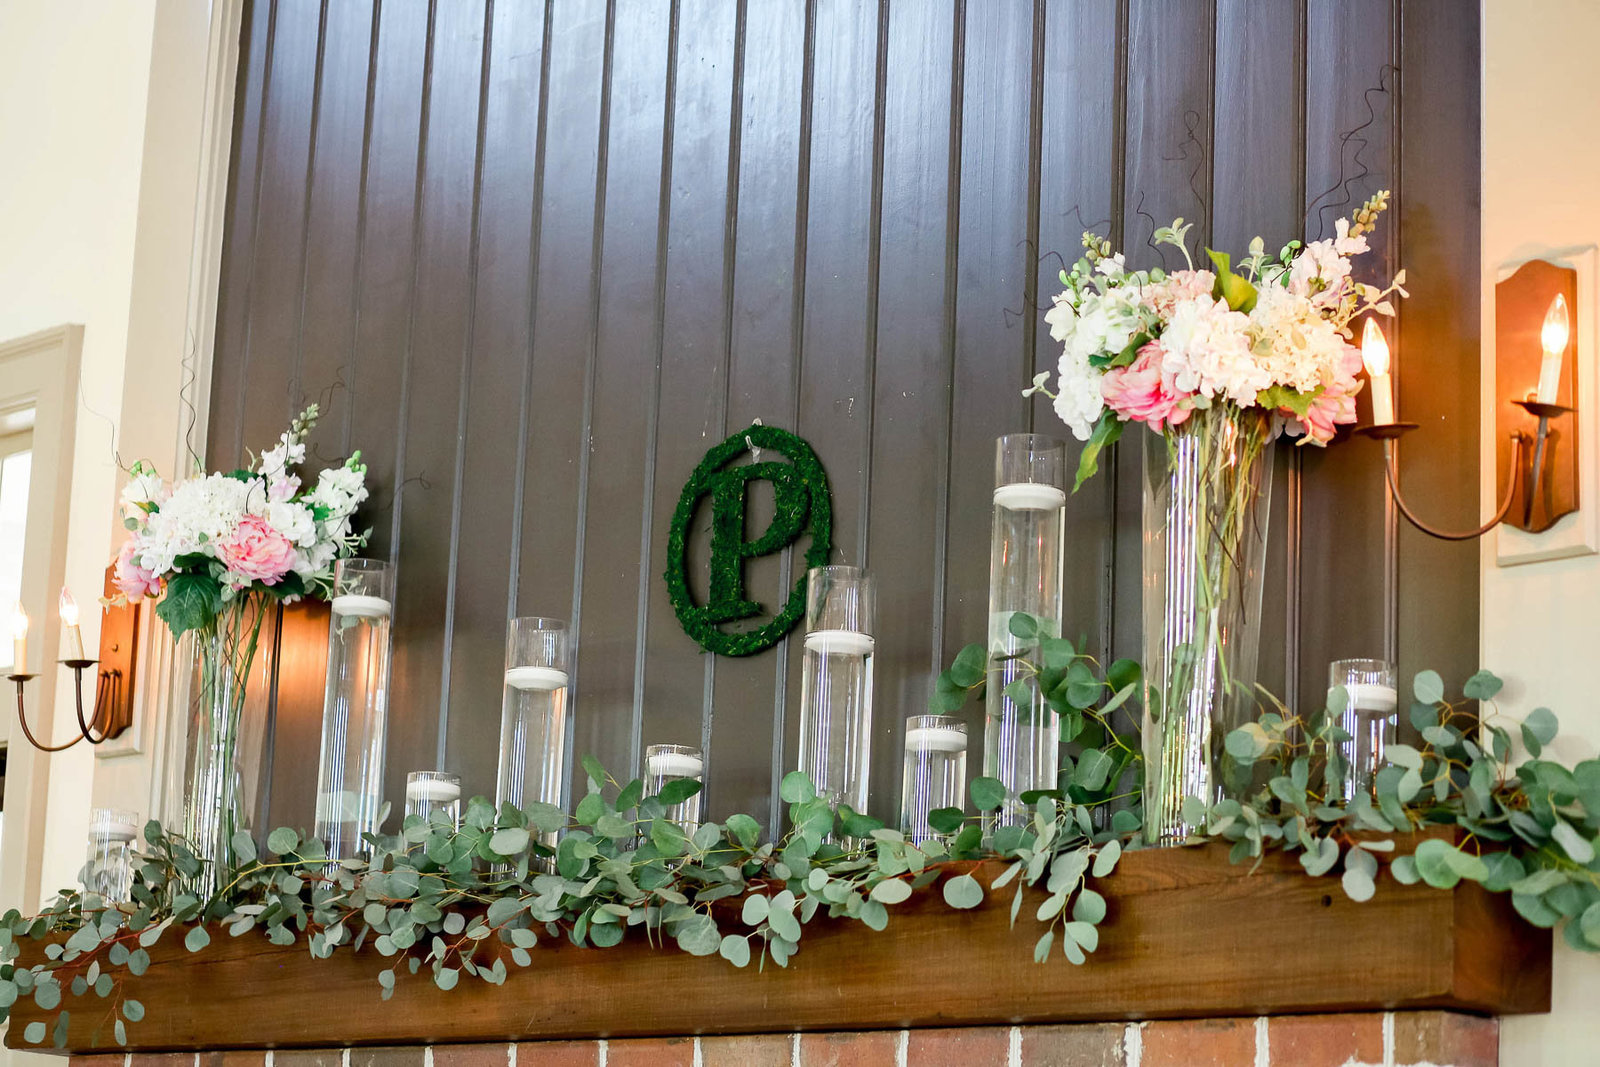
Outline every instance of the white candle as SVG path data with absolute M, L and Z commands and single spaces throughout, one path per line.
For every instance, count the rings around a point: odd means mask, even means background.
M 105 822 L 92 824 L 92 835 L 113 843 L 124 843 L 131 842 L 138 836 L 138 828 L 132 824 L 123 822 Z
M 1542 360 L 1536 398 L 1539 403 L 1552 404 L 1557 402 L 1563 357 L 1569 340 L 1569 317 L 1564 295 L 1557 294 L 1547 312 L 1541 329 Z
M 1386 714 L 1392 713 L 1397 709 L 1398 699 L 1396 688 L 1389 686 L 1370 683 L 1351 683 L 1344 687 L 1348 697 L 1348 707 L 1359 712 Z
M 826 629 L 809 632 L 805 638 L 805 648 L 823 654 L 844 654 L 863 655 L 872 653 L 876 642 L 871 635 L 859 631 L 836 629 Z
M 342 594 L 334 597 L 331 602 L 332 610 L 337 614 L 346 616 L 377 617 L 390 616 L 392 607 L 390 601 L 381 597 L 353 594 Z
M 440 802 L 451 802 L 459 800 L 462 791 L 458 784 L 443 779 L 426 779 L 406 783 L 406 793 L 408 800 Z
M 1066 498 L 1065 490 L 1052 485 L 1033 483 L 1014 483 L 1000 486 L 994 490 L 993 499 L 996 505 L 1015 511 L 1048 511 L 1064 506 Z
M 1372 318 L 1368 318 L 1364 327 L 1362 345 L 1363 361 L 1369 376 L 1373 410 L 1373 422 L 1375 426 L 1389 425 L 1395 422 L 1393 402 L 1393 388 L 1389 373 L 1390 357 L 1388 344 L 1381 330 Z
M 907 731 L 905 739 L 905 747 L 907 751 L 933 752 L 963 752 L 967 746 L 967 738 L 965 732 L 951 727 L 921 727 Z
M 567 672 L 556 668 L 537 666 L 521 666 L 507 669 L 504 676 L 505 685 L 521 690 L 551 691 L 565 687 L 569 681 Z
M 647 759 L 647 772 L 652 775 L 665 777 L 698 778 L 703 774 L 703 760 L 699 757 L 690 754 L 669 752 L 652 754 Z
M 27 633 L 29 626 L 29 619 L 20 602 L 15 607 L 12 620 L 13 650 L 13 660 L 12 673 L 19 675 L 26 673 L 27 653 Z

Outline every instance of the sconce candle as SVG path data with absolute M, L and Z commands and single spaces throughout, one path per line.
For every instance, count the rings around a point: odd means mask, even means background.
M 1543 353 L 1536 399 L 1541 404 L 1555 404 L 1557 400 L 1563 357 L 1568 344 L 1570 328 L 1568 308 L 1563 294 L 1558 293 L 1552 302 L 1544 319 L 1541 331 L 1541 342 Z
M 67 588 L 63 586 L 58 601 L 58 609 L 63 625 L 63 660 L 81 660 L 85 658 L 79 622 L 79 610 L 74 598 Z
M 1390 376 L 1390 353 L 1386 338 L 1374 319 L 1368 318 L 1365 323 L 1362 341 L 1362 358 L 1370 380 L 1374 425 L 1388 425 L 1395 422 L 1393 402 L 1393 388 Z
M 13 639 L 13 654 L 12 675 L 26 675 L 27 649 L 27 633 L 29 626 L 29 619 L 20 601 L 15 606 L 12 618 L 11 628 Z

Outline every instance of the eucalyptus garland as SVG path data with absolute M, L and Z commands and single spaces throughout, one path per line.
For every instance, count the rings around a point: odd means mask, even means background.
M 803 617 L 806 600 L 805 569 L 827 565 L 832 551 L 831 494 L 826 474 L 812 447 L 800 437 L 783 429 L 757 424 L 736 433 L 708 451 L 684 486 L 670 523 L 665 580 L 673 608 L 686 633 L 704 650 L 730 656 L 750 655 L 773 646 Z M 747 559 L 781 550 L 804 533 L 810 540 L 801 574 L 783 607 L 764 626 L 744 632 L 724 632 L 719 626 L 762 614 L 763 607 L 745 597 L 743 568 Z M 706 604 L 696 605 L 689 589 L 688 532 L 697 506 L 706 495 L 712 496 L 712 530 L 709 567 L 709 594 Z M 769 528 L 754 541 L 745 541 L 747 483 L 756 479 L 770 480 L 774 484 L 775 513 Z M 747 448 L 773 451 L 788 458 L 788 464 L 771 461 L 729 466 Z
M 1014 925 L 1028 885 L 1043 891 L 1033 958 L 1083 962 L 1099 946 L 1107 903 L 1093 883 L 1112 874 L 1124 849 L 1139 847 L 1139 744 L 1130 700 L 1140 687 L 1138 666 L 1123 660 L 1104 670 L 1066 640 L 1042 635 L 1036 619 L 1012 617 L 1011 631 L 1029 643 L 1019 686 L 1040 691 L 1059 715 L 1072 748 L 1057 789 L 1024 795 L 1034 814 L 1028 825 L 1001 827 L 985 842 L 977 819 L 955 808 L 935 811 L 930 822 L 946 838 L 919 844 L 848 806 L 833 807 L 796 771 L 781 780 L 791 828 L 771 842 L 748 814 L 687 827 L 664 814 L 700 789 L 684 780 L 646 797 L 640 779 L 618 783 L 591 757 L 582 761 L 589 789 L 570 817 L 550 804 L 496 809 L 480 797 L 469 803 L 462 824 L 408 816 L 396 835 L 370 835 L 371 857 L 331 863 L 320 842 L 286 827 L 272 831 L 263 854 L 247 833 L 232 842 L 239 862 L 208 899 L 192 892 L 206 863 L 180 838 L 149 822 L 129 904 L 114 905 L 66 891 L 40 916 L 0 918 L 0 1018 L 24 995 L 56 1021 L 28 1023 L 25 1041 L 65 1043 L 72 1009 L 113 1023 L 105 1039 L 120 1045 L 146 1012 L 136 993 L 157 941 L 180 937 L 188 952 L 204 952 L 218 926 L 234 937 L 257 932 L 276 945 L 304 944 L 317 959 L 367 946 L 389 962 L 376 976 L 381 997 L 423 974 L 443 991 L 466 979 L 498 985 L 550 938 L 604 950 L 632 935 L 739 966 L 789 965 L 812 921 L 853 919 L 876 931 L 919 889 L 935 886 L 952 909 L 974 908 L 990 894 L 1008 895 Z M 1210 806 L 1191 798 L 1185 817 L 1201 829 L 1194 841 L 1229 841 L 1235 862 L 1258 860 L 1269 848 L 1295 852 L 1309 877 L 1339 873 L 1344 892 L 1357 901 L 1371 898 L 1384 865 L 1397 881 L 1451 889 L 1464 879 L 1510 895 L 1517 912 L 1538 927 L 1562 926 L 1569 945 L 1600 950 L 1600 760 L 1569 767 L 1540 757 L 1558 731 L 1554 714 L 1538 708 L 1516 727 L 1527 757 L 1513 767 L 1513 735 L 1493 709 L 1500 681 L 1484 671 L 1467 681 L 1461 701 L 1447 701 L 1437 674 L 1418 674 L 1408 715 L 1421 745 L 1392 745 L 1373 792 L 1346 806 L 1325 802 L 1331 744 L 1348 739 L 1336 725 L 1342 697 L 1336 689 L 1330 710 L 1300 720 L 1276 704 L 1225 740 L 1231 757 L 1256 771 L 1254 790 Z M 984 646 L 964 648 L 935 688 L 935 708 L 956 711 L 987 682 Z M 979 812 L 996 810 L 1006 797 L 1001 782 L 980 776 L 968 793 Z M 988 887 L 971 874 L 972 860 L 1006 864 Z M 1460 827 L 1458 842 L 1411 835 L 1432 825 Z M 17 956 L 24 941 L 42 942 L 44 962 L 23 966 Z M 559 832 L 554 851 L 538 838 Z

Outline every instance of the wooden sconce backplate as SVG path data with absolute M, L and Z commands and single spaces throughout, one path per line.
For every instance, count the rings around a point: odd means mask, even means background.
M 137 602 L 126 602 L 119 606 L 105 608 L 102 614 L 94 696 L 95 704 L 93 726 L 107 737 L 116 737 L 132 726 L 134 674 L 138 642 L 139 606 Z M 103 594 L 109 599 L 119 593 L 113 581 L 114 567 L 107 567 Z
M 1503 486 L 1515 475 L 1510 469 L 1510 433 L 1520 429 L 1531 443 L 1539 421 L 1513 402 L 1527 398 L 1537 386 L 1542 358 L 1541 331 L 1546 312 L 1557 293 L 1564 293 L 1573 318 L 1572 340 L 1566 350 L 1556 403 L 1570 407 L 1577 407 L 1577 341 L 1578 271 L 1542 260 L 1530 260 L 1495 286 L 1496 317 L 1495 360 L 1497 485 Z M 1539 487 L 1530 487 L 1532 447 L 1523 449 L 1523 475 L 1506 523 L 1534 533 L 1545 531 L 1579 506 L 1577 412 L 1551 419 Z M 1530 489 L 1534 494 L 1531 511 L 1525 498 Z

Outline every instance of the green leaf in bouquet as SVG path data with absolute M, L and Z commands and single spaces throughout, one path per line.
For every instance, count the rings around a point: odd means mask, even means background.
M 208 574 L 176 573 L 168 579 L 166 592 L 156 607 L 156 614 L 168 627 L 175 639 L 192 630 L 204 630 L 213 624 L 222 602 L 221 585 Z
M 1107 447 L 1113 444 L 1120 438 L 1124 425 L 1110 409 L 1102 413 L 1080 455 L 1079 464 L 1073 487 L 1074 493 L 1090 478 L 1097 472 L 1099 455 Z

